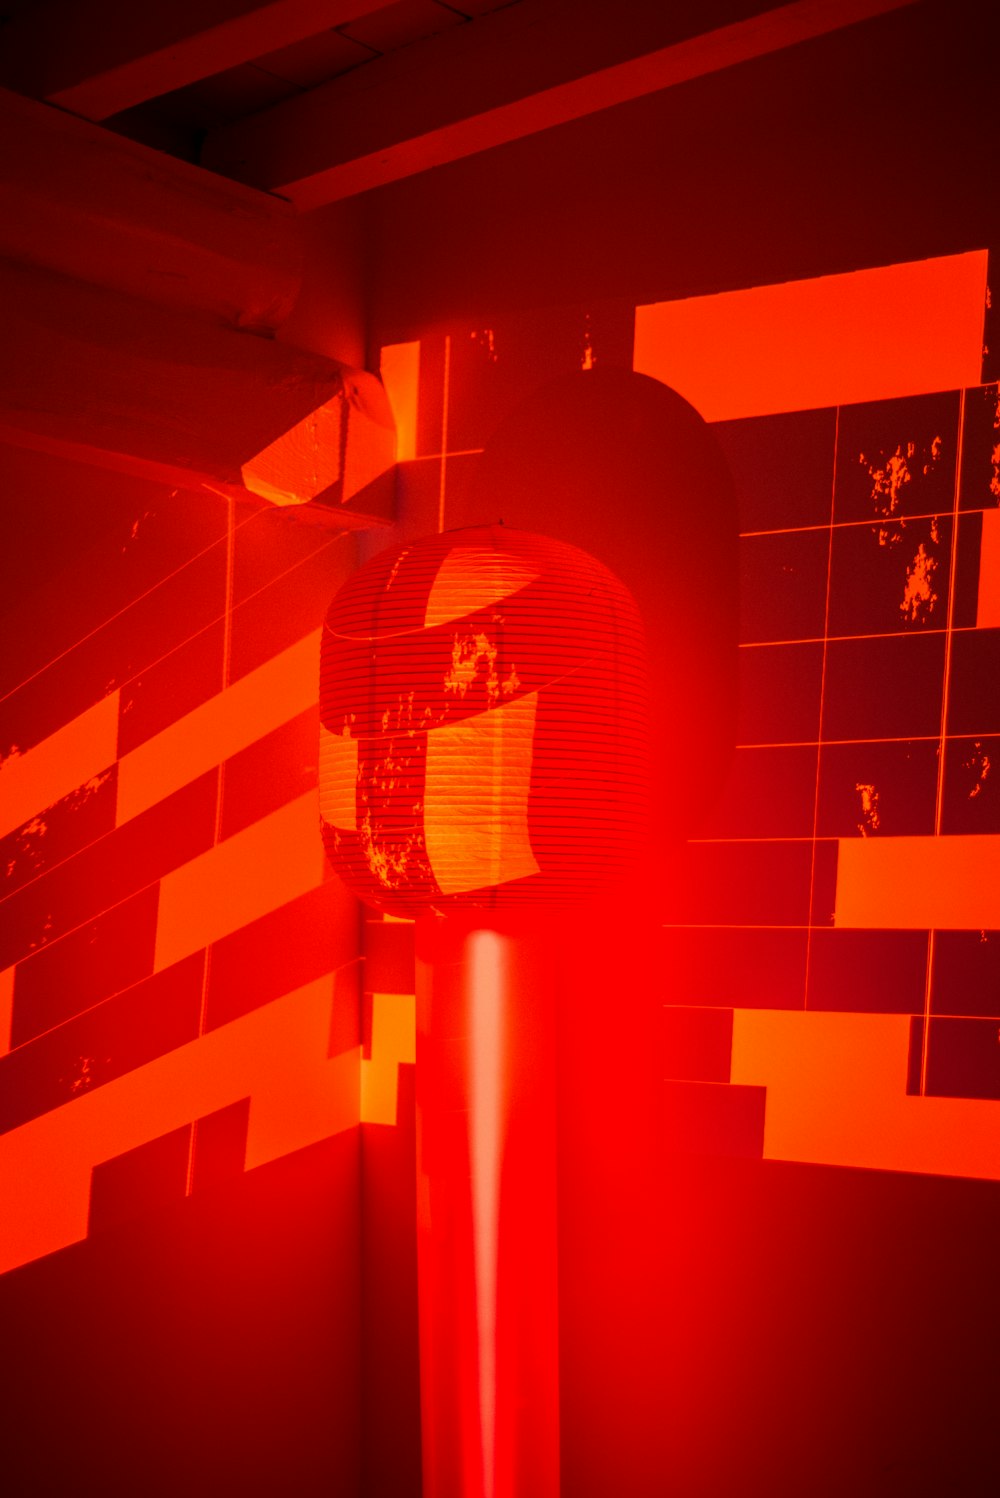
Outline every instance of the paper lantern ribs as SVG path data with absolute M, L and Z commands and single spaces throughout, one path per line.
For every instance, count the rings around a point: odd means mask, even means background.
M 643 632 L 629 591 L 601 563 L 565 542 L 499 526 L 461 529 L 380 554 L 348 580 L 333 602 L 324 629 L 321 670 L 320 800 L 325 843 L 332 865 L 363 900 L 391 914 L 414 916 L 429 910 L 572 904 L 625 880 L 643 854 L 649 812 L 649 753 Z

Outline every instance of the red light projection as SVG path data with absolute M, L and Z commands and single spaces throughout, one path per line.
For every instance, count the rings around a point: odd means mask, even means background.
M 555 999 L 548 948 L 554 932 L 539 933 L 509 915 L 485 928 L 482 917 L 469 913 L 419 921 L 417 936 L 417 1194 L 424 1489 L 429 1494 L 514 1498 L 527 1490 L 550 1495 L 559 1492 L 559 1377 Z
M 380 375 L 393 416 L 396 435 L 396 461 L 403 462 L 415 458 L 417 449 L 417 431 L 420 349 L 419 340 L 408 343 L 383 347 L 380 356 Z
M 629 875 L 642 851 L 648 825 L 648 751 L 642 630 L 630 597 L 607 569 L 574 547 L 498 526 L 464 529 L 381 554 L 353 576 L 333 602 L 324 631 L 321 673 L 321 801 L 327 850 L 334 867 L 367 902 L 399 916 L 476 905 L 490 908 L 580 900 Z
M 725 758 L 735 640 L 733 506 L 720 456 L 694 409 L 654 381 L 616 371 L 597 373 L 592 362 L 581 376 L 547 385 L 498 429 L 487 448 L 473 503 L 479 514 L 548 512 L 562 536 L 551 540 L 502 524 L 464 526 L 374 557 L 345 585 L 331 607 L 322 645 L 320 800 L 330 860 L 362 898 L 394 915 L 417 914 L 416 1090 L 422 1405 L 426 1491 L 501 1495 L 558 1489 L 561 1376 L 556 1219 L 592 1221 L 614 1200 L 629 1206 L 601 1236 L 604 1267 L 636 1254 L 629 1223 L 644 1236 L 652 1263 L 662 1242 L 659 1210 L 642 1201 L 655 1154 L 654 1079 L 641 1076 L 652 1047 L 628 1071 L 643 1099 L 630 1105 L 642 1135 L 611 1185 L 605 1109 L 615 1087 L 596 1097 L 592 1045 L 570 1046 L 568 1065 L 556 1065 L 556 1010 L 572 1010 L 571 1026 L 598 1034 L 608 968 L 602 959 L 589 974 L 576 960 L 579 927 L 564 918 L 567 906 L 585 910 L 590 955 L 610 939 L 628 896 L 635 948 L 647 951 L 652 929 L 647 896 L 660 880 L 668 846 L 696 817 Z M 610 1402 L 597 1377 L 568 1380 L 574 1440 L 597 1402 L 605 1430 L 636 1431 L 645 1458 L 659 1445 L 641 1400 L 625 1415 L 649 1349 L 662 1338 L 662 1295 L 646 1277 L 641 1331 L 590 1319 L 611 1363 L 629 1347 L 628 1397 Z M 639 512 L 669 550 L 669 591 L 659 569 L 623 555 L 650 608 L 652 652 L 630 596 L 612 574 L 571 542 L 607 504 Z M 594 1257 L 570 1244 L 564 1263 L 575 1290 L 601 1279 Z M 440 429 L 446 442 L 454 340 L 445 339 Z M 642 1036 L 655 1010 L 644 995 L 628 1008 L 631 1033 Z M 654 800 L 649 761 L 652 719 L 661 782 Z M 575 1135 L 556 1142 L 556 1095 Z M 689 775 L 680 799 L 669 779 L 682 765 Z M 586 1209 L 574 1199 L 583 1180 L 590 1185 Z M 650 675 L 658 693 L 651 713 L 646 694 Z M 557 1208 L 561 1178 L 571 1205 Z M 579 1125 L 589 1107 L 602 1123 Z M 493 335 L 477 340 L 489 358 Z
M 478 1363 L 479 1422 L 481 1453 L 481 1485 L 488 1494 L 494 1487 L 493 1475 L 496 1469 L 497 1399 L 498 1388 L 497 1345 L 501 1176 L 504 1160 L 504 1124 L 501 1079 L 505 1072 L 504 991 L 507 986 L 502 939 L 493 931 L 477 931 L 471 936 L 467 978 L 470 987 L 472 1026 L 468 1047 L 473 1238 L 476 1323 L 479 1334 Z M 558 1367 L 550 1368 L 549 1389 L 556 1387 Z M 513 1044 L 524 1044 L 524 1036 L 513 1036 Z
M 421 914 L 422 975 L 417 994 L 417 1151 L 424 1481 L 429 1494 L 516 1495 L 529 1483 L 540 1492 L 557 1492 L 559 1467 L 554 1000 L 525 971 L 524 911 L 586 901 L 634 873 L 647 837 L 649 756 L 642 629 L 632 599 L 607 569 L 574 546 L 494 525 L 464 529 L 380 554 L 353 576 L 334 599 L 324 631 L 321 676 L 320 800 L 326 846 L 335 869 L 366 902 L 395 914 Z M 509 930 L 476 929 L 497 908 L 521 915 Z M 388 994 L 374 995 L 372 1031 L 386 1019 Z M 375 1077 L 362 1073 L 362 1106 L 372 1109 Z

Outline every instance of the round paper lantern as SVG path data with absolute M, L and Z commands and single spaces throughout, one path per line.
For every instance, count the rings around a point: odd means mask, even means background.
M 448 532 L 378 555 L 351 577 L 334 599 L 325 623 L 321 663 L 320 803 L 325 845 L 333 867 L 363 900 L 388 913 L 410 917 L 431 909 L 574 904 L 627 880 L 643 857 L 649 816 L 649 742 L 643 631 L 632 596 L 602 563 L 568 543 L 497 525 Z

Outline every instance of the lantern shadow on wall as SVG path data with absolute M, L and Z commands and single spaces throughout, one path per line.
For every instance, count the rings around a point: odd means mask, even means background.
M 378 554 L 349 579 L 332 604 L 322 638 L 320 778 L 324 839 L 333 866 L 363 900 L 392 915 L 417 917 L 418 1239 L 424 1489 L 427 1496 L 555 1494 L 575 1462 L 593 1468 L 587 1441 L 618 1452 L 618 1490 L 640 1494 L 662 1483 L 654 1373 L 665 1326 L 657 1271 L 663 1220 L 651 1188 L 657 1169 L 656 1011 L 666 996 L 643 991 L 649 945 L 663 909 L 671 855 L 708 803 L 733 745 L 737 532 L 730 480 L 707 426 L 681 397 L 647 376 L 592 370 L 546 385 L 500 427 L 482 457 L 475 524 Z M 608 1074 L 608 996 L 629 993 L 616 1018 L 633 1062 Z

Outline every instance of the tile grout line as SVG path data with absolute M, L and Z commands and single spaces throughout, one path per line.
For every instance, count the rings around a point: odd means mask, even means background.
M 802 1010 L 808 1010 L 808 971 L 813 953 L 813 927 L 816 922 L 816 854 L 819 843 L 819 788 L 820 742 L 823 736 L 823 703 L 826 693 L 826 654 L 829 648 L 829 588 L 834 570 L 834 518 L 837 513 L 837 465 L 840 458 L 840 406 L 834 419 L 834 461 L 829 482 L 829 537 L 826 546 L 826 589 L 823 598 L 823 650 L 819 671 L 819 704 L 817 710 L 816 745 L 816 783 L 813 790 L 813 833 L 811 837 L 811 852 L 808 864 L 808 923 L 805 932 L 805 970 L 802 976 Z
M 230 686 L 232 646 L 232 630 L 234 603 L 235 551 L 236 524 L 235 515 L 235 499 L 230 495 L 227 501 L 227 536 L 221 693 Z M 204 949 L 197 1037 L 202 1038 L 206 1031 L 212 952 L 212 942 L 207 942 Z M 216 807 L 212 846 L 218 848 L 222 835 L 225 774 L 225 759 L 221 758 L 217 770 Z M 190 1124 L 185 1195 L 190 1197 L 194 1188 L 194 1182 L 197 1120 Z
M 200 551 L 193 554 L 177 567 L 131 599 L 123 607 L 94 627 L 0 697 L 0 702 L 8 700 L 73 652 L 126 614 L 131 609 L 143 601 L 220 545 L 223 538 L 221 536 Z M 150 669 L 152 665 L 147 665 L 119 684 L 119 690 L 133 681 Z M 264 511 L 256 511 L 239 523 L 242 528 L 258 517 Z M 197 631 L 189 639 L 195 638 L 201 631 Z
M 945 628 L 945 653 L 944 657 L 934 823 L 934 836 L 941 836 L 943 819 L 947 733 L 950 699 L 950 683 L 959 534 L 961 479 L 965 423 L 966 393 L 963 389 L 960 394 L 952 514 L 951 552 L 949 560 L 948 598 Z M 932 928 L 928 932 L 923 1011 L 919 1096 L 927 1096 L 927 1088 L 935 932 Z
M 815 785 L 814 789 L 810 868 L 808 917 L 803 985 L 803 1012 L 808 1010 L 809 981 L 812 950 L 812 933 L 815 921 L 816 873 L 819 817 L 821 752 L 819 742 L 822 738 L 824 704 L 829 641 L 828 634 L 833 552 L 834 522 L 836 510 L 836 487 L 839 450 L 840 408 L 838 404 L 834 425 L 830 504 L 830 513 L 826 579 L 824 603 L 824 616 L 818 714 Z
M 445 334 L 444 349 L 442 415 L 439 492 L 438 503 L 438 533 L 444 532 L 446 472 L 448 453 L 448 435 L 450 384 L 451 336 Z

